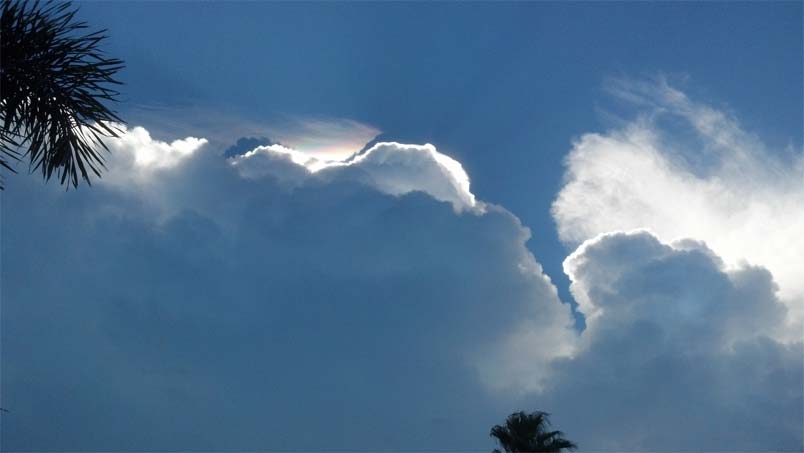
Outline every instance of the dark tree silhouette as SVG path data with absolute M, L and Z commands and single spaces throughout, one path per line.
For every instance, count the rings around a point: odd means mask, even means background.
M 111 122 L 122 122 L 103 102 L 115 101 L 119 93 L 110 87 L 120 84 L 113 76 L 124 66 L 121 60 L 106 57 L 99 47 L 105 38 L 105 30 L 85 34 L 86 23 L 73 21 L 76 11 L 69 3 L 45 3 L 21 1 L 3 1 L 0 22 L 0 164 L 15 173 L 10 163 L 29 157 L 29 173 L 40 169 L 46 182 L 55 174 L 62 184 L 78 187 L 79 177 L 89 183 L 89 171 L 99 177 L 103 164 L 104 137 L 116 137 L 119 132 Z
M 514 413 L 507 417 L 505 425 L 496 425 L 491 429 L 490 436 L 496 439 L 505 452 L 560 452 L 566 450 L 575 450 L 577 445 L 563 437 L 564 433 L 560 431 L 550 431 L 549 413 L 539 411 L 528 414 L 520 411 Z M 500 449 L 494 449 L 493 453 L 499 453 Z

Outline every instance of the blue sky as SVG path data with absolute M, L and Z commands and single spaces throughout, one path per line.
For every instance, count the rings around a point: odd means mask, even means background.
M 14 176 L 3 194 L 3 408 L 3 448 L 11 451 L 373 449 L 492 449 L 487 429 L 515 410 L 548 410 L 569 437 L 591 450 L 800 450 L 802 446 L 802 327 L 804 296 L 800 273 L 804 161 L 802 157 L 802 6 L 800 2 L 682 3 L 293 3 L 81 2 L 80 18 L 109 31 L 108 53 L 126 61 L 121 116 L 129 121 L 125 136 L 112 144 L 109 172 L 95 187 L 66 192 L 30 177 Z M 247 141 L 242 154 L 226 161 L 224 151 L 243 137 L 268 137 L 272 144 Z M 343 160 L 369 143 L 383 142 L 344 165 Z

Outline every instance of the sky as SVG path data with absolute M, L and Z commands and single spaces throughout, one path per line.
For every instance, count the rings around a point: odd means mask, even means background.
M 554 425 L 589 451 L 799 451 L 804 449 L 804 275 L 803 31 L 801 2 L 609 3 L 454 3 L 80 2 L 79 18 L 108 31 L 107 52 L 126 61 L 119 113 L 127 122 L 120 138 L 109 141 L 108 171 L 91 186 L 68 191 L 30 175 L 7 175 L 2 200 L 2 361 L 2 451 L 491 451 L 490 427 L 515 410 L 551 412 Z

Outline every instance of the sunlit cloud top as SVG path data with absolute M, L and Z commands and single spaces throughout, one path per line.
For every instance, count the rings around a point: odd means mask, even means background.
M 440 152 L 432 144 L 414 145 L 391 142 L 380 142 L 350 160 L 351 154 L 341 154 L 338 160 L 335 153 L 315 156 L 307 152 L 277 144 L 261 146 L 229 160 L 242 177 L 254 179 L 269 175 L 287 183 L 295 184 L 312 174 L 341 171 L 352 169 L 358 171 L 362 181 L 386 193 L 400 195 L 415 191 L 424 192 L 439 200 L 452 203 L 457 211 L 477 208 L 482 210 L 470 188 L 469 176 L 458 161 Z M 297 168 L 278 167 L 276 160 L 283 160 Z
M 577 140 L 567 158 L 566 183 L 552 207 L 560 238 L 569 244 L 576 244 L 606 232 L 647 228 L 667 243 L 687 237 L 703 240 L 732 267 L 740 267 L 747 263 L 766 267 L 772 272 L 782 297 L 791 311 L 791 319 L 800 323 L 804 318 L 804 282 L 800 270 L 804 264 L 804 244 L 801 233 L 804 229 L 804 157 L 799 151 L 788 161 L 786 153 L 770 149 L 755 135 L 745 130 L 731 114 L 692 99 L 661 79 L 657 82 L 614 81 L 609 87 L 614 94 L 638 108 L 642 113 L 633 121 L 603 134 L 589 133 Z

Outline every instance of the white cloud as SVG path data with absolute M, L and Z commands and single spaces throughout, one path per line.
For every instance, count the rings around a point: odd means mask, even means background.
M 152 138 L 149 132 L 144 128 L 139 126 L 131 128 L 121 124 L 112 125 L 121 132 L 119 137 L 105 140 L 110 152 L 106 157 L 106 170 L 100 183 L 113 184 L 121 188 L 126 186 L 135 187 L 149 183 L 151 178 L 161 170 L 172 168 L 192 155 L 208 143 L 204 138 L 189 137 L 175 140 L 170 143 Z
M 278 144 L 260 147 L 228 160 L 241 177 L 252 179 L 271 177 L 293 188 L 314 175 L 319 178 L 344 178 L 358 180 L 388 194 L 401 195 L 415 191 L 422 191 L 439 200 L 451 203 L 456 211 L 473 210 L 480 212 L 484 209 L 471 191 L 469 177 L 459 162 L 437 151 L 433 145 L 409 145 L 392 142 L 380 142 L 360 154 L 319 153 L 292 148 Z M 99 184 L 112 185 L 125 190 L 135 190 L 156 196 L 158 180 L 166 178 L 164 172 L 186 161 L 194 154 L 202 153 L 208 142 L 205 138 L 189 137 L 168 142 L 154 139 L 144 127 L 128 128 L 124 125 L 116 125 L 122 132 L 119 138 L 106 140 L 111 152 L 107 161 L 107 170 Z
M 424 191 L 438 200 L 452 203 L 456 210 L 481 208 L 470 190 L 470 179 L 459 162 L 437 151 L 433 145 L 409 145 L 392 142 L 381 142 L 362 153 L 347 159 L 323 159 L 302 151 L 279 145 L 262 146 L 230 160 L 243 177 L 256 178 L 267 175 L 294 184 L 300 183 L 308 176 L 318 172 L 320 177 L 356 178 L 390 195 L 401 195 L 414 191 Z M 308 174 L 276 163 L 278 159 L 306 169 Z
M 779 286 L 780 296 L 791 310 L 790 327 L 799 333 L 804 315 L 804 234 L 804 158 L 797 152 L 789 162 L 779 153 L 767 149 L 757 137 L 744 131 L 735 119 L 723 112 L 691 100 L 685 94 L 660 81 L 656 83 L 614 81 L 610 86 L 612 93 L 646 110 L 640 118 L 618 129 L 603 134 L 589 133 L 577 140 L 566 160 L 566 183 L 555 200 L 553 210 L 561 239 L 571 245 L 607 232 L 647 228 L 665 242 L 687 237 L 702 240 L 730 266 L 739 267 L 743 261 L 769 268 Z

